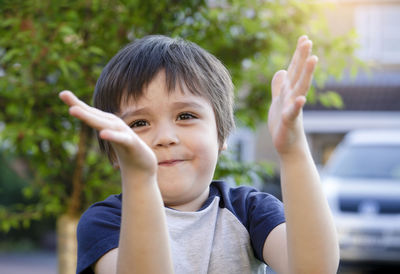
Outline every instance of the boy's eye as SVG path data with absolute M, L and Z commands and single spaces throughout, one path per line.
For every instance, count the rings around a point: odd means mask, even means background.
M 190 113 L 181 113 L 180 115 L 179 113 L 177 120 L 185 120 L 198 118 L 196 116 Z
M 143 120 L 137 120 L 128 125 L 132 128 L 135 128 L 147 126 L 150 124 L 147 121 Z

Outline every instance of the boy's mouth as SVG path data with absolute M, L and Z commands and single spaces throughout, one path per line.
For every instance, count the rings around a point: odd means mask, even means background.
M 173 166 L 173 165 L 181 163 L 185 161 L 186 160 L 180 160 L 174 159 L 172 160 L 168 160 L 162 161 L 157 164 L 160 166 Z

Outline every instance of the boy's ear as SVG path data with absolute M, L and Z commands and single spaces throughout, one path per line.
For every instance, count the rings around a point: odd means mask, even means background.
M 224 151 L 227 150 L 228 146 L 226 141 L 224 141 L 224 142 L 220 150 L 220 151 Z
M 114 169 L 119 170 L 120 167 L 117 161 L 113 161 L 113 163 L 112 164 Z
M 112 165 L 114 169 L 119 170 L 120 166 L 119 165 L 118 160 L 115 153 L 111 147 L 110 145 L 109 156 L 110 163 L 112 164 Z

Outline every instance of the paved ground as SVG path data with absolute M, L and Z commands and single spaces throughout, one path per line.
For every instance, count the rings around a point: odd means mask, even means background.
M 56 253 L 44 252 L 36 252 L 34 253 L 13 253 L 9 254 L 5 253 L 0 253 L 0 273 L 3 274 L 57 274 L 57 260 Z

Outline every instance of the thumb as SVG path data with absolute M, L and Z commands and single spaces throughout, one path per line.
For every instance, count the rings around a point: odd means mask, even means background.
M 287 74 L 287 71 L 285 70 L 280 70 L 274 74 L 271 84 L 271 88 L 272 96 L 273 98 L 279 95 L 282 88 L 282 86 Z
M 299 115 L 302 108 L 306 102 L 306 97 L 304 96 L 298 96 L 293 103 L 287 112 L 287 117 L 289 121 L 294 121 Z

